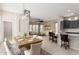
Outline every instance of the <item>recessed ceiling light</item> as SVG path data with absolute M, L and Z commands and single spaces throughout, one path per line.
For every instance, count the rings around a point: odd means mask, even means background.
M 69 10 L 68 8 L 67 12 L 71 12 L 70 8 Z
M 75 17 L 74 20 L 78 20 L 78 17 Z
M 68 18 L 68 20 L 73 20 L 70 18 Z
M 74 15 L 73 11 L 71 14 L 72 15 Z

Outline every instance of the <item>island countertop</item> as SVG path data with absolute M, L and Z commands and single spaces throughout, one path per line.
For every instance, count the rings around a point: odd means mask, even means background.
M 79 50 L 79 34 L 68 34 L 69 40 L 70 49 L 71 48 L 77 50 Z
M 79 36 L 79 34 L 67 34 L 70 36 Z
M 69 41 L 69 45 L 71 49 L 79 50 L 79 34 L 77 33 L 78 34 L 74 33 L 66 33 L 64 34 L 68 34 Z M 57 34 L 59 35 L 58 38 L 59 36 L 58 40 L 58 44 L 61 45 L 61 36 L 60 35 L 61 33 Z M 62 33 L 62 34 L 63 34 L 64 33 Z

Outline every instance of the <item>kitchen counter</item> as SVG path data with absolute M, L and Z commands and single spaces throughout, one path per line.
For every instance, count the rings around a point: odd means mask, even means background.
M 68 34 L 69 42 L 70 48 L 72 49 L 79 50 L 79 34 L 74 33 L 76 34 L 72 33 L 73 34 L 69 33 L 65 33 Z M 59 39 L 58 37 L 58 43 L 61 47 L 61 41 L 60 32 L 58 35 Z
M 70 36 L 79 36 L 79 34 L 67 34 Z
M 69 42 L 70 48 L 77 50 L 79 50 L 79 34 L 72 34 L 68 33 L 69 39 L 70 44 Z

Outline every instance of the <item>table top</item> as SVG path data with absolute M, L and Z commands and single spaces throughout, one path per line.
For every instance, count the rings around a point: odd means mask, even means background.
M 33 39 L 29 37 L 25 38 L 23 38 L 15 39 L 17 43 L 18 46 L 20 46 L 32 44 L 38 43 L 43 41 L 44 40 L 33 38 L 35 39 Z

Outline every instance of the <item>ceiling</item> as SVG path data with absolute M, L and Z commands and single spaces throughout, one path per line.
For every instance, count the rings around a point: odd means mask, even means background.
M 67 14 L 67 10 L 70 9 L 74 12 L 79 13 L 79 3 L 22 3 L 24 4 L 20 3 L 16 4 L 17 3 L 10 3 L 6 4 L 8 3 L 4 4 L 6 3 L 2 4 L 2 9 L 11 10 L 12 11 L 16 11 L 22 13 L 24 9 L 30 10 L 31 14 L 32 17 L 35 18 L 46 20 L 54 20 L 61 16 L 63 16 L 66 12 Z

